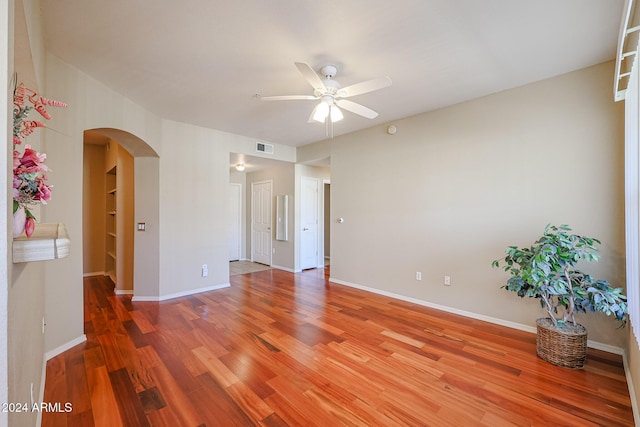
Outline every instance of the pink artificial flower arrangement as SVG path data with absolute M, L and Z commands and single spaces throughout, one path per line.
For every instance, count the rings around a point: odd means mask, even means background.
M 45 183 L 47 178 L 45 174 L 50 169 L 45 165 L 46 155 L 33 150 L 30 145 L 26 144 L 22 153 L 15 148 L 23 143 L 23 139 L 33 133 L 35 129 L 47 126 L 43 123 L 35 120 L 26 120 L 30 111 L 35 109 L 44 119 L 51 119 L 50 114 L 46 111 L 45 106 L 67 107 L 65 103 L 41 97 L 34 91 L 21 84 L 16 87 L 14 92 L 13 129 L 13 208 L 14 215 L 21 206 L 25 211 L 26 216 L 25 233 L 30 238 L 35 228 L 35 217 L 27 207 L 39 202 L 45 204 L 51 197 L 51 186 Z

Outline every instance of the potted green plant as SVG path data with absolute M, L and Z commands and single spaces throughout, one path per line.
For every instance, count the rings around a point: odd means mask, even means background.
M 582 368 L 586 359 L 587 341 L 587 332 L 585 327 L 575 322 L 575 313 L 600 312 L 614 316 L 624 327 L 627 316 L 627 303 L 622 288 L 614 288 L 605 280 L 596 279 L 576 268 L 576 264 L 581 261 L 593 262 L 599 259 L 597 244 L 601 243 L 598 239 L 572 234 L 571 228 L 566 225 L 547 225 L 542 236 L 530 247 L 520 248 L 516 246 L 508 246 L 504 259 L 492 261 L 493 267 L 501 267 L 512 276 L 502 288 L 515 292 L 521 298 L 530 297 L 539 299 L 542 307 L 546 310 L 548 317 L 537 319 L 537 354 L 543 359 L 556 365 L 572 368 Z

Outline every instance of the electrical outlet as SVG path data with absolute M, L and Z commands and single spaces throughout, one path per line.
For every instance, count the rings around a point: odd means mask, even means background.
M 416 280 L 420 281 L 422 278 L 421 272 L 416 272 Z
M 444 285 L 449 286 L 451 285 L 451 280 L 450 276 L 444 276 Z
M 42 334 L 45 334 L 45 327 L 46 325 L 44 315 L 42 318 Z
M 207 277 L 208 275 L 208 268 L 207 264 L 203 264 L 202 267 L 202 277 Z
M 34 393 L 34 385 L 32 382 L 30 385 L 30 403 L 29 407 L 32 408 L 34 407 L 35 400 Z

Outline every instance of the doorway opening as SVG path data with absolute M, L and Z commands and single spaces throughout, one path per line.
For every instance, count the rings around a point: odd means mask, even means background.
M 103 275 L 109 277 L 113 283 L 116 294 L 133 294 L 134 234 L 134 158 L 126 149 L 112 139 L 90 131 L 85 133 L 83 157 L 83 230 L 83 276 Z
M 159 159 L 156 152 L 144 141 L 132 134 L 118 129 L 100 128 L 84 131 L 83 151 L 83 192 L 82 196 L 83 210 L 83 277 L 105 275 L 112 282 L 116 294 L 134 294 L 134 288 L 136 297 L 155 298 L 159 297 L 159 189 L 158 185 Z
M 294 272 L 294 260 L 293 221 L 289 221 L 288 230 L 284 238 L 276 235 L 277 207 L 276 199 L 288 195 L 289 211 L 293 212 L 294 181 L 295 177 L 293 163 L 275 159 L 231 152 L 229 158 L 230 205 L 236 206 L 236 195 L 232 193 L 240 191 L 241 202 L 239 207 L 240 227 L 240 255 L 238 261 L 234 260 L 238 218 L 237 210 L 230 206 L 229 215 L 229 272 L 230 276 L 261 271 L 276 268 Z M 265 182 L 270 182 L 270 190 L 266 191 Z M 260 198 L 255 194 L 258 190 L 262 192 Z M 235 185 L 237 189 L 230 189 Z M 254 195 L 259 198 L 254 200 Z

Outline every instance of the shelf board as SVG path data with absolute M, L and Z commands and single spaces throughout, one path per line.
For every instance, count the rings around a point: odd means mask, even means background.
M 116 215 L 116 211 L 114 210 L 107 212 L 108 215 Z
M 116 259 L 116 254 L 112 252 L 107 252 L 107 255 L 114 259 Z
M 70 247 L 70 241 L 64 224 L 60 223 L 37 223 L 34 231 L 31 237 L 27 238 L 24 234 L 14 239 L 12 249 L 13 263 L 18 263 L 49 260 L 63 258 L 68 256 Z
M 109 189 L 108 194 L 115 194 L 117 190 L 116 188 L 110 190 Z
M 107 234 L 112 237 L 116 238 L 117 237 L 115 233 L 111 232 L 108 232 Z

